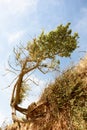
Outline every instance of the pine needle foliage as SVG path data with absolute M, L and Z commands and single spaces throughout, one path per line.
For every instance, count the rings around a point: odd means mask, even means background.
M 36 37 L 32 43 L 28 42 L 30 43 L 27 46 L 28 51 L 29 49 L 29 54 L 32 59 L 35 60 L 35 61 L 44 59 L 49 58 L 53 59 L 56 56 L 54 55 L 58 55 L 62 57 L 64 56 L 65 57 L 69 57 L 73 51 L 77 48 L 77 43 L 78 43 L 77 41 L 78 37 L 78 33 L 74 33 L 72 36 L 72 31 L 73 30 L 69 29 L 70 23 L 69 23 L 65 26 L 61 25 L 56 28 L 55 30 L 51 31 L 47 34 L 46 35 L 44 31 L 42 31 L 42 32 L 38 38 L 36 40 Z
M 28 93 L 30 89 L 29 85 L 25 82 L 23 81 L 19 94 L 20 97 L 19 98 L 18 104 L 21 104 L 23 100 L 25 100 L 28 95 Z
M 72 53 L 78 46 L 78 33 L 72 33 L 72 30 L 69 28 L 70 24 L 71 23 L 67 23 L 65 26 L 63 25 L 58 26 L 55 30 L 53 30 L 48 33 L 45 33 L 43 30 L 42 32 L 38 37 L 33 39 L 33 40 L 28 42 L 27 45 L 24 46 L 24 45 L 17 46 L 17 48 L 14 48 L 14 60 L 16 61 L 10 62 L 14 65 L 10 64 L 11 69 L 15 72 L 19 73 L 18 76 L 18 77 L 13 88 L 13 90 L 10 104 L 12 108 L 12 113 L 14 113 L 15 116 L 12 115 L 14 122 L 17 118 L 16 117 L 16 109 L 18 105 L 22 102 L 26 94 L 26 87 L 26 77 L 28 74 L 31 75 L 32 71 L 37 70 L 44 74 L 48 73 L 50 71 L 58 71 L 59 69 L 60 61 L 59 57 L 70 57 Z M 20 112 L 24 113 L 21 108 Z M 31 82 L 35 83 L 34 81 Z M 28 78 L 29 80 L 29 77 Z

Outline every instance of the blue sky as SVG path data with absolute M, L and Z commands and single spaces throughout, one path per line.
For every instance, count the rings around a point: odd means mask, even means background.
M 14 0 L 16 1 L 10 0 L 0 0 L 0 125 L 5 119 L 10 118 L 10 110 L 9 101 L 11 94 L 11 88 L 3 90 L 2 89 L 8 86 L 12 78 L 11 75 L 3 76 L 4 72 L 5 74 L 5 70 L 8 66 L 7 63 L 9 55 L 11 55 L 13 50 L 13 47 L 20 43 L 24 44 L 26 43 L 33 38 L 37 36 L 41 33 L 42 29 L 43 29 L 47 32 L 51 30 L 56 28 L 58 25 L 63 24 L 65 25 L 67 22 L 71 22 L 71 26 L 70 27 L 72 28 L 73 32 L 78 32 L 80 37 L 79 40 L 79 44 L 80 48 L 75 51 L 72 55 L 72 59 L 70 61 L 70 59 L 62 61 L 63 65 L 60 66 L 65 67 L 63 66 L 67 67 L 67 64 L 71 61 L 77 62 L 85 53 L 79 51 L 87 51 L 87 4 L 87 0 L 42 0 L 44 1 L 38 0 Z M 38 95 L 40 95 L 41 89 L 40 87 L 35 87 L 37 88 L 33 89 L 33 94 L 31 94 L 31 99 L 28 101 L 30 102 L 36 99 L 37 99 Z M 51 78 L 51 73 L 46 80 L 44 75 L 44 77 L 40 79 L 40 85 L 45 84 L 47 80 Z M 37 81 L 38 81 L 35 74 L 31 77 L 33 78 Z M 34 97 L 35 92 L 36 94 Z

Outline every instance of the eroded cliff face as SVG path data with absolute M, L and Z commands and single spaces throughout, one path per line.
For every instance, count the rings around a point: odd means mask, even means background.
M 85 58 L 81 60 L 79 64 L 77 66 L 73 67 L 67 71 L 62 74 L 61 76 L 56 79 L 55 83 L 52 84 L 48 86 L 49 87 L 45 89 L 40 99 L 37 103 L 33 103 L 29 106 L 28 110 L 27 117 L 26 116 L 28 122 L 26 123 L 20 123 L 18 124 L 17 122 L 12 124 L 13 125 L 6 126 L 8 127 L 4 130 L 87 130 L 87 89 L 87 55 Z

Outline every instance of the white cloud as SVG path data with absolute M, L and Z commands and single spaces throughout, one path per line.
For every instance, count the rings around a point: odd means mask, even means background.
M 4 6 L 2 7 L 8 12 L 10 12 L 10 14 L 15 14 L 20 13 L 18 14 L 23 13 L 28 9 L 29 9 L 31 13 L 34 9 L 35 11 L 35 9 L 37 5 L 38 0 L 13 0 L 15 1 L 11 0 L 0 0 L 0 7 Z
M 75 29 L 78 33 L 80 37 L 79 42 L 80 40 L 79 44 L 80 48 L 78 49 L 81 51 L 85 51 L 83 52 L 87 51 L 87 8 L 82 8 L 79 16 L 81 17 L 79 18 L 75 27 Z
M 25 32 L 24 31 L 20 31 L 15 33 L 9 34 L 8 38 L 8 42 L 9 44 L 14 43 L 18 40 L 20 40 L 23 35 Z
M 81 17 L 78 21 L 77 25 L 76 26 L 76 30 L 79 31 L 79 32 L 84 34 L 87 33 L 87 8 L 82 8 L 81 11 L 81 15 L 80 13 Z

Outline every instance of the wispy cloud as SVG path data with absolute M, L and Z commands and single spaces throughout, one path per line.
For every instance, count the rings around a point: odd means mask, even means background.
M 35 12 L 37 8 L 38 0 L 0 0 L 0 35 L 1 33 L 0 42 L 3 38 L 5 42 L 6 39 L 6 43 L 9 43 L 10 44 L 17 41 L 18 40 L 23 36 L 24 32 L 25 31 L 21 31 L 19 30 L 24 30 L 24 27 L 26 31 L 26 26 L 28 26 L 24 23 L 27 23 L 27 20 L 30 19 L 31 14 Z M 25 20 L 26 18 L 26 22 Z
M 81 8 L 80 17 L 77 22 L 76 27 L 75 25 L 75 29 L 79 34 L 80 37 L 79 42 L 80 40 L 79 46 L 80 46 L 79 50 L 84 51 L 84 52 L 87 51 L 87 8 Z
M 0 4 L 1 8 L 2 6 L 8 11 L 6 12 L 10 12 L 10 14 L 15 14 L 20 13 L 18 14 L 23 13 L 28 9 L 30 9 L 30 12 L 34 10 L 36 8 L 38 0 L 14 0 L 16 1 L 10 0 L 0 0 Z
M 80 33 L 85 34 L 86 33 L 87 35 L 87 8 L 82 8 L 81 11 L 81 15 L 80 13 L 81 16 L 77 23 L 76 27 L 76 31 L 77 29 Z
M 23 31 L 19 31 L 8 35 L 8 43 L 10 44 L 14 43 L 19 40 L 20 40 L 22 36 L 23 36 L 25 32 Z

